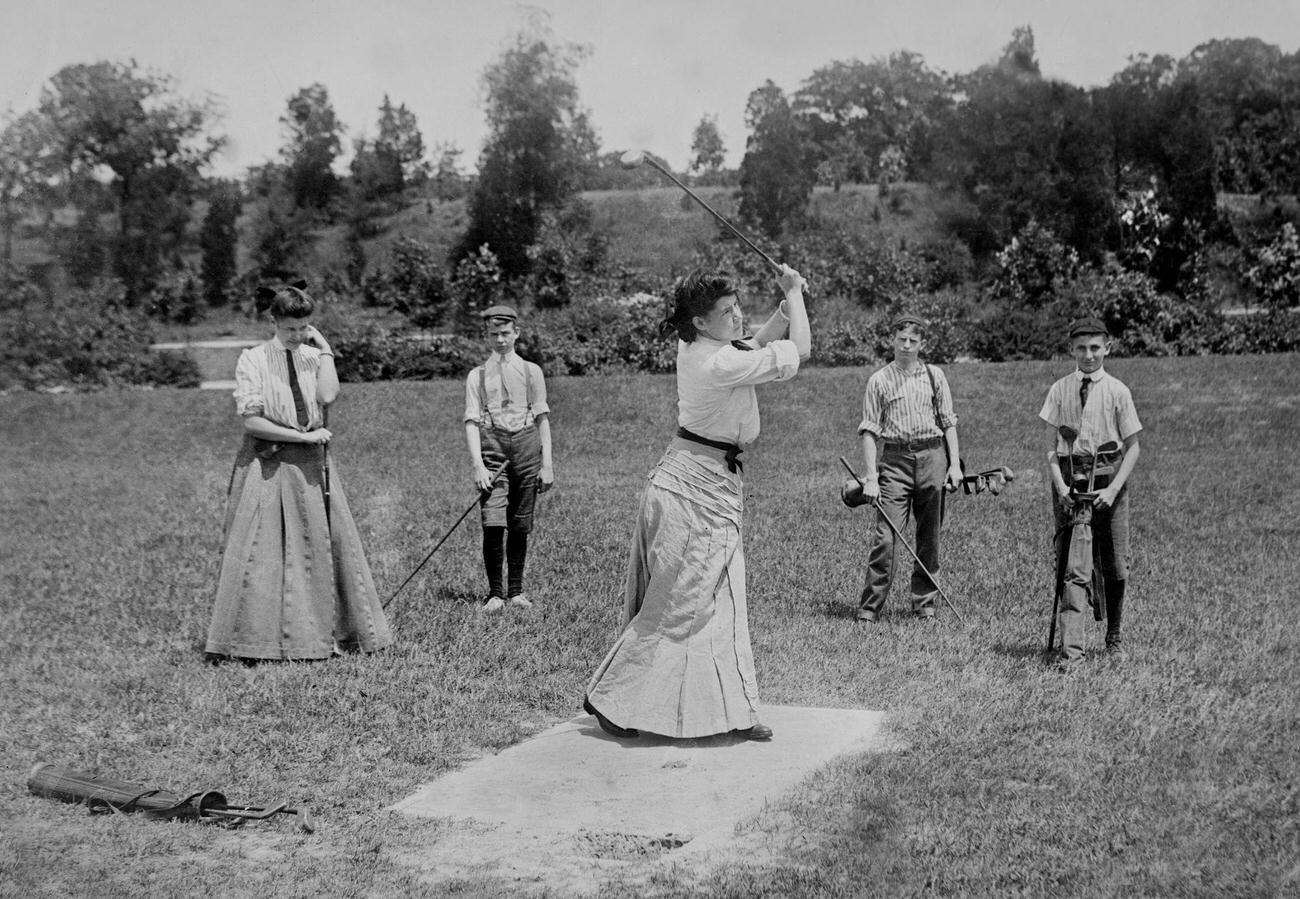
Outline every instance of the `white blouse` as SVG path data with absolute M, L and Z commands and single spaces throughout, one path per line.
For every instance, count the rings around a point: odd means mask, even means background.
M 746 446 L 758 437 L 760 424 L 755 385 L 767 382 L 787 380 L 798 372 L 799 354 L 794 342 L 786 339 L 770 341 L 766 346 L 747 351 L 736 348 L 730 343 L 701 335 L 691 342 L 679 341 L 677 358 L 678 424 L 696 434 L 710 439 Z
M 305 427 L 298 424 L 296 409 L 289 381 L 286 348 L 276 337 L 267 342 L 242 351 L 236 367 L 236 388 L 233 394 L 239 416 L 261 416 L 279 425 L 304 432 L 322 427 L 323 419 L 321 407 L 317 400 L 317 372 L 320 365 L 321 351 L 313 346 L 301 345 L 292 353 L 299 386 L 309 414 L 309 421 Z

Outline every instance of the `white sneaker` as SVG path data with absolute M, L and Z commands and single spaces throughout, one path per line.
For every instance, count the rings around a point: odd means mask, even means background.
M 532 602 L 523 594 L 519 594 L 509 598 L 509 604 L 514 607 L 523 608 L 532 608 Z
M 505 605 L 505 601 L 501 597 L 493 595 L 486 599 L 481 607 L 482 611 L 490 613 L 497 612 L 503 609 Z

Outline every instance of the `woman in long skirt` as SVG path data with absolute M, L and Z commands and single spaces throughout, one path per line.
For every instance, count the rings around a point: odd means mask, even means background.
M 589 682 L 584 707 L 608 733 L 625 738 L 638 736 L 640 730 L 672 737 L 689 738 L 736 731 L 756 740 L 771 739 L 772 730 L 760 722 L 756 680 L 747 622 L 744 558 L 741 534 L 743 494 L 740 453 L 759 436 L 759 414 L 754 385 L 792 378 L 810 352 L 810 332 L 802 294 L 803 278 L 786 265 L 777 279 L 786 298 L 754 337 L 742 340 L 744 321 L 736 284 L 730 277 L 697 271 L 678 282 L 674 292 L 674 311 L 664 328 L 677 334 L 678 429 L 643 493 L 630 553 L 623 631 Z
M 236 370 L 235 402 L 245 435 L 231 475 L 225 525 L 225 545 L 206 650 L 211 656 L 253 659 L 320 659 L 345 650 L 376 651 L 393 641 L 337 471 L 324 455 L 332 434 L 325 428 L 324 410 L 340 393 L 333 352 L 310 320 L 315 305 L 300 285 L 257 289 L 257 311 L 270 313 L 276 332 L 271 340 L 242 352 Z

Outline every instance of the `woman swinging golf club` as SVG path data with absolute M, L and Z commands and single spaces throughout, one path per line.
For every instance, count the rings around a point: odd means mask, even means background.
M 630 554 L 623 630 L 588 684 L 584 706 L 606 732 L 621 738 L 637 737 L 640 730 L 682 739 L 731 732 L 756 740 L 770 740 L 773 731 L 760 722 L 755 671 L 748 633 L 745 576 L 741 531 L 743 496 L 741 453 L 760 433 L 755 384 L 791 379 L 810 352 L 810 331 L 803 296 L 804 278 L 785 265 L 776 279 L 786 298 L 753 337 L 742 340 L 744 324 L 736 282 L 724 275 L 696 271 L 682 279 L 674 289 L 675 308 L 662 330 L 677 335 L 678 429 L 643 492 Z

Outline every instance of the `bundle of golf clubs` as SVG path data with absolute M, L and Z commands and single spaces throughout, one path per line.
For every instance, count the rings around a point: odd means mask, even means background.
M 1075 444 L 1079 436 L 1076 428 L 1061 424 L 1057 432 L 1067 446 L 1066 459 L 1068 470 L 1064 477 L 1069 489 L 1070 516 L 1056 534 L 1057 554 L 1056 578 L 1047 649 L 1049 653 L 1054 649 L 1059 607 L 1066 585 L 1072 535 L 1075 527 L 1091 528 L 1096 496 L 1096 479 L 1100 457 L 1113 455 L 1120 450 L 1120 444 L 1110 440 L 1096 447 L 1089 460 L 1084 460 L 1089 469 L 1086 477 L 1075 469 Z M 1092 596 L 1096 619 L 1101 620 L 1104 603 L 1101 597 Z M 1111 475 L 1111 470 L 1105 470 L 1102 474 Z

